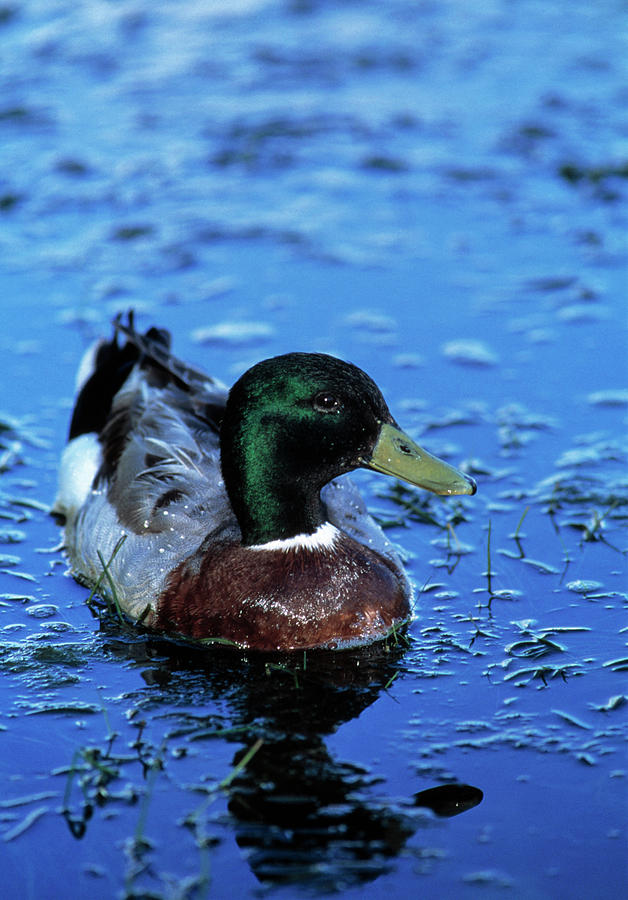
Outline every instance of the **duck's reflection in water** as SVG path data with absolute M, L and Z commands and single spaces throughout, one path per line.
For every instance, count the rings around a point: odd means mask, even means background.
M 464 784 L 444 784 L 401 798 L 388 798 L 382 790 L 382 780 L 360 764 L 366 748 L 356 745 L 352 763 L 331 757 L 324 738 L 372 705 L 400 671 L 404 648 L 383 644 L 352 651 L 271 656 L 257 654 L 246 656 L 232 652 L 196 652 L 161 642 L 127 645 L 114 641 L 109 648 L 139 661 L 159 650 L 143 674 L 146 681 L 159 685 L 158 707 L 168 706 L 168 720 L 179 706 L 188 706 L 193 695 L 197 707 L 201 692 L 204 705 L 220 701 L 221 710 L 228 704 L 230 730 L 239 729 L 225 739 L 242 743 L 243 726 L 246 730 L 246 742 L 234 755 L 233 763 L 236 767 L 256 741 L 259 747 L 228 785 L 228 807 L 235 837 L 257 879 L 266 883 L 307 885 L 319 891 L 336 890 L 371 880 L 388 871 L 412 834 L 433 824 L 436 817 L 453 817 L 481 803 L 482 791 Z
M 482 800 L 482 792 L 467 785 L 447 784 L 423 791 L 406 801 L 379 799 L 373 789 L 376 781 L 360 765 L 332 760 L 321 739 L 287 738 L 280 742 L 265 744 L 253 757 L 243 773 L 231 786 L 229 808 L 233 816 L 237 842 L 246 853 L 251 868 L 260 880 L 281 883 L 303 882 L 329 891 L 373 879 L 389 870 L 407 841 L 420 826 L 429 827 L 429 809 L 437 816 L 454 816 L 476 805 Z M 416 815 L 417 807 L 424 813 Z

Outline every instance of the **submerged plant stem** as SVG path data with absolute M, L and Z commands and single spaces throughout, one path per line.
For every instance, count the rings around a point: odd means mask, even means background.
M 258 738 L 228 775 L 218 785 L 219 789 L 227 789 L 237 775 L 245 768 L 253 757 L 260 749 L 264 742 L 263 738 Z
M 525 508 L 520 518 L 514 533 L 513 538 L 517 541 L 519 536 L 519 532 L 525 518 L 529 511 L 530 507 L 528 504 Z M 490 522 L 489 525 L 490 528 Z
M 487 590 L 489 595 L 488 606 L 490 608 L 493 596 L 492 579 L 491 552 L 492 520 L 489 518 L 488 524 L 487 545 Z

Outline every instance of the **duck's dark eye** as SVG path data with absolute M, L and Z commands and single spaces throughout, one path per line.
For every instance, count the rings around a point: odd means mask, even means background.
M 316 394 L 313 400 L 313 408 L 317 411 L 323 413 L 332 413 L 337 411 L 341 408 L 341 404 L 337 397 L 328 391 L 321 391 Z

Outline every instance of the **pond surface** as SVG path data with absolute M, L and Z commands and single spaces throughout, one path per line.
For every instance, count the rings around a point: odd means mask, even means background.
M 0 407 L 0 828 L 4 898 L 344 896 L 616 898 L 627 890 L 627 519 L 628 512 L 626 334 L 628 123 L 626 8 L 620 0 L 487 2 L 212 2 L 18 0 L 0 7 L 2 50 L 0 221 L 3 398 Z M 57 527 L 47 514 L 69 418 L 76 366 L 84 349 L 119 310 L 135 307 L 142 327 L 154 322 L 173 330 L 176 351 L 228 382 L 259 358 L 294 349 L 332 352 L 365 368 L 380 385 L 397 419 L 414 437 L 474 475 L 480 486 L 476 497 L 444 501 L 365 472 L 355 476 L 372 509 L 404 551 L 419 597 L 408 635 L 358 652 L 262 656 L 176 647 L 89 613 L 86 591 L 66 576 Z

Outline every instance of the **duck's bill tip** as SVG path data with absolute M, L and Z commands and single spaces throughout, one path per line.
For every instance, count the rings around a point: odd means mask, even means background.
M 472 496 L 477 493 L 477 483 L 473 478 L 459 471 L 452 467 L 448 467 L 456 473 L 456 479 L 452 482 L 450 490 L 448 485 L 444 485 L 442 490 L 435 490 L 432 492 L 440 494 L 467 495 Z M 441 462 L 439 459 L 437 462 Z
M 469 487 L 468 495 L 475 495 L 477 492 L 477 484 L 475 480 L 471 477 L 465 474 L 464 476 L 468 483 Z
M 370 459 L 362 461 L 364 466 L 392 476 L 442 496 L 473 495 L 477 492 L 476 482 L 470 477 L 424 450 L 395 425 L 384 423 L 381 428 L 379 437 Z

